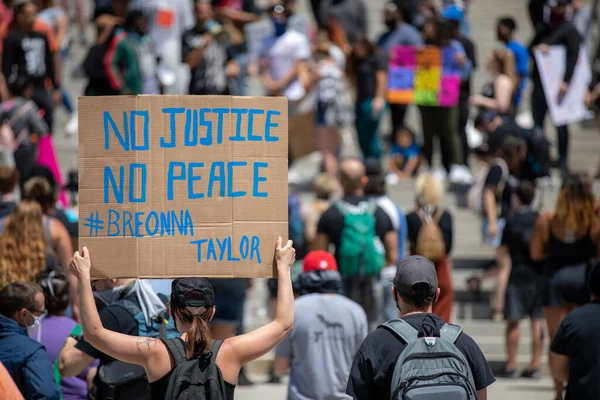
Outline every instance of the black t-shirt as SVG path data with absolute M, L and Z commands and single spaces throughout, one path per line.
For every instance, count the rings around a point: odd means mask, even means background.
M 376 94 L 377 84 L 376 75 L 377 71 L 387 71 L 387 59 L 384 54 L 378 53 L 356 61 L 356 85 L 357 101 L 360 101 L 374 98 Z
M 600 342 L 598 338 L 600 334 L 600 303 L 596 302 L 586 305 L 568 314 L 562 322 L 551 345 L 551 351 L 569 357 L 569 378 L 565 400 L 596 400 L 600 391 Z
M 525 283 L 530 282 L 537 277 L 533 267 L 530 255 L 530 242 L 539 213 L 529 207 L 524 207 L 508 218 L 502 237 L 502 244 L 508 247 L 510 253 L 512 264 L 510 280 L 520 283 Z
M 189 86 L 189 94 L 196 95 L 220 95 L 229 94 L 228 82 L 225 73 L 225 68 L 228 61 L 232 58 L 228 48 L 218 43 L 215 37 L 213 37 L 211 43 L 204 48 L 202 58 L 198 65 L 194 68 L 191 68 L 191 74 Z M 182 42 L 182 60 L 185 60 L 191 52 L 200 47 L 205 39 L 203 35 L 207 33 L 207 29 L 195 27 L 183 33 Z
M 323 213 L 318 224 L 317 232 L 326 234 L 330 241 L 336 248 L 336 252 L 340 245 L 341 236 L 344 225 L 344 217 L 335 204 Z M 381 239 L 382 243 L 385 243 L 384 240 L 385 235 L 389 232 L 394 232 L 394 228 L 391 220 L 384 210 L 379 207 L 378 206 L 375 213 L 376 225 L 375 227 L 377 236 Z M 369 200 L 364 197 L 350 195 L 345 197 L 341 200 L 355 206 L 363 202 L 368 202 Z
M 444 210 L 439 219 L 438 224 L 443 236 L 446 249 L 446 254 L 450 254 L 453 243 L 453 226 L 452 217 L 450 213 Z M 411 246 L 410 252 L 414 254 L 415 250 L 412 246 L 416 246 L 418 235 L 422 225 L 422 222 L 419 216 L 416 212 L 412 212 L 406 216 L 408 232 L 408 236 Z
M 56 86 L 53 57 L 51 53 L 47 37 L 42 33 L 33 31 L 27 33 L 19 29 L 12 29 L 4 40 L 2 59 L 2 71 L 7 80 L 14 74 L 28 75 L 33 83 L 36 87 L 44 86 L 46 77 L 51 79 L 53 86 Z
M 511 204 L 512 189 L 509 182 L 509 176 L 507 172 L 503 172 L 503 168 L 497 164 L 492 164 L 489 170 L 484 184 L 485 188 L 490 188 L 494 190 L 496 197 L 497 206 L 500 205 L 500 213 L 499 217 L 506 218 L 510 212 Z M 500 194 L 500 189 L 499 185 L 503 185 L 502 191 Z
M 391 398 L 390 391 L 391 381 L 396 361 L 406 346 L 406 344 L 395 337 L 391 332 L 384 328 L 378 328 L 367 336 L 356 354 L 351 370 L 346 393 L 354 399 L 387 399 Z M 455 344 L 467 360 L 472 371 L 476 390 L 484 389 L 496 381 L 493 374 L 482 352 L 474 340 L 465 333 L 461 333 Z M 433 314 L 425 313 L 407 315 L 403 319 L 416 329 L 420 330 L 424 322 L 431 324 L 431 315 L 439 330 L 446 322 Z
M 123 307 L 114 305 L 110 305 L 100 310 L 99 314 L 102 325 L 106 329 L 123 334 L 137 336 L 138 334 L 138 324 L 132 315 Z M 101 366 L 113 360 L 113 358 L 96 349 L 82 338 L 75 346 L 77 349 L 94 358 L 99 360 Z M 134 302 L 139 308 L 140 306 L 136 294 L 132 294 L 124 298 L 125 299 Z
M 476 49 L 475 44 L 468 37 L 460 35 L 457 40 L 462 44 L 465 51 L 467 57 L 471 62 L 473 66 L 473 70 L 475 70 L 477 66 Z M 462 102 L 466 102 L 471 93 L 471 81 L 470 76 L 468 80 L 462 81 L 460 86 L 459 101 Z

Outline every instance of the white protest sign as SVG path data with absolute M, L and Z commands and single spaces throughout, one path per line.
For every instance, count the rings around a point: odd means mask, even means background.
M 580 121 L 589 118 L 589 112 L 584 103 L 584 99 L 587 88 L 591 79 L 591 70 L 586 50 L 584 46 L 581 47 L 577 64 L 566 94 L 559 104 L 559 91 L 563 78 L 566 66 L 566 49 L 562 46 L 551 46 L 546 55 L 537 49 L 534 53 L 542 81 L 546 99 L 553 124 L 556 126 L 561 126 Z

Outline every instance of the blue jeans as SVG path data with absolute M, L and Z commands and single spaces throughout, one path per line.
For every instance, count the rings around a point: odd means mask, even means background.
M 503 218 L 497 218 L 497 232 L 496 236 L 492 237 L 489 235 L 488 230 L 489 222 L 487 218 L 484 218 L 482 222 L 482 236 L 486 244 L 494 248 L 500 247 L 502 241 L 503 231 L 507 221 Z
M 379 159 L 381 156 L 381 145 L 377 136 L 379 128 L 382 112 L 375 115 L 372 110 L 372 103 L 373 99 L 366 99 L 356 103 L 355 125 L 361 150 L 365 159 L 373 157 Z

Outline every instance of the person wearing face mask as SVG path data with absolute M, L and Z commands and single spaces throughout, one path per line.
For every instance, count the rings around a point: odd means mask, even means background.
M 30 338 L 27 333 L 34 334 L 39 329 L 41 322 L 46 314 L 45 305 L 45 299 L 42 289 L 36 284 L 24 282 L 13 282 L 5 286 L 0 293 L 0 361 L 6 368 L 24 397 L 28 399 L 42 399 L 59 400 L 60 392 L 54 380 L 53 370 L 43 345 Z
M 88 391 L 87 378 L 94 375 L 97 364 L 85 370 L 76 377 L 60 379 L 57 360 L 60 352 L 67 338 L 81 336 L 82 330 L 75 320 L 66 316 L 66 310 L 69 303 L 69 282 L 67 276 L 61 272 L 52 271 L 41 274 L 39 284 L 44 292 L 46 307 L 48 315 L 42 322 L 40 328 L 31 337 L 45 346 L 49 359 L 54 366 L 55 380 L 61 388 L 63 400 L 87 400 Z
M 274 25 L 275 35 L 265 40 L 262 44 L 261 58 L 260 65 L 262 82 L 269 96 L 285 96 L 293 104 L 297 104 L 305 97 L 311 84 L 308 69 L 308 62 L 311 56 L 311 48 L 308 37 L 294 30 L 287 30 L 287 24 L 290 14 L 290 10 L 279 4 L 272 7 L 269 14 Z
M 195 5 L 196 25 L 185 32 L 182 37 L 182 59 L 190 68 L 191 74 L 189 86 L 189 94 L 196 95 L 216 95 L 237 94 L 231 80 L 237 77 L 240 73 L 240 67 L 234 59 L 234 55 L 231 48 L 228 44 L 228 35 L 221 24 L 214 20 L 213 5 L 207 0 L 196 0 Z
M 388 30 L 380 36 L 377 42 L 378 46 L 384 54 L 388 54 L 393 47 L 398 46 L 419 46 L 423 45 L 423 40 L 418 30 L 411 25 L 405 22 L 404 15 L 401 9 L 391 0 L 384 8 L 384 22 Z M 404 121 L 408 106 L 405 104 L 390 104 L 390 108 L 392 123 L 392 132 L 395 132 L 404 125 Z M 383 104 L 374 103 L 374 111 L 380 112 L 383 107 Z
M 393 1 L 389 1 L 384 8 L 384 23 L 388 30 L 380 36 L 377 42 L 378 47 L 384 52 L 388 53 L 392 47 L 401 45 L 414 46 L 419 46 L 423 44 L 422 38 L 418 30 L 413 26 L 405 22 L 404 15 L 402 11 Z
M 94 293 L 94 298 L 103 326 L 112 331 L 127 335 L 134 336 L 145 333 L 149 335 L 155 331 L 155 321 L 160 317 L 161 321 L 169 317 L 165 316 L 166 307 L 146 280 L 126 279 L 97 280 L 93 283 Z M 96 360 L 99 360 L 98 372 L 94 380 L 94 388 L 90 391 L 96 400 L 107 398 L 107 384 L 100 376 L 117 373 L 114 358 L 98 350 L 88 342 L 85 338 L 69 337 L 60 353 L 58 366 L 62 378 L 78 376 Z M 116 400 L 121 399 L 122 393 L 129 390 L 129 393 L 141 393 L 148 388 L 144 375 L 139 379 L 133 379 L 128 383 L 116 389 Z M 167 337 L 171 337 L 176 330 L 170 318 L 169 323 L 165 325 Z M 139 394 L 143 397 L 128 397 L 128 400 L 147 398 Z

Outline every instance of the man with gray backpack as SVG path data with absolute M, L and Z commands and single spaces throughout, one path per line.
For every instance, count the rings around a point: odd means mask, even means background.
M 494 383 L 495 379 L 484 356 L 476 343 L 456 325 L 448 324 L 432 313 L 432 304 L 439 297 L 440 291 L 434 264 L 422 256 L 411 256 L 399 261 L 393 283 L 392 295 L 400 310 L 401 318 L 384 323 L 368 335 L 356 354 L 350 374 L 346 393 L 354 399 L 428 400 L 433 399 L 456 400 L 487 400 L 487 387 Z

